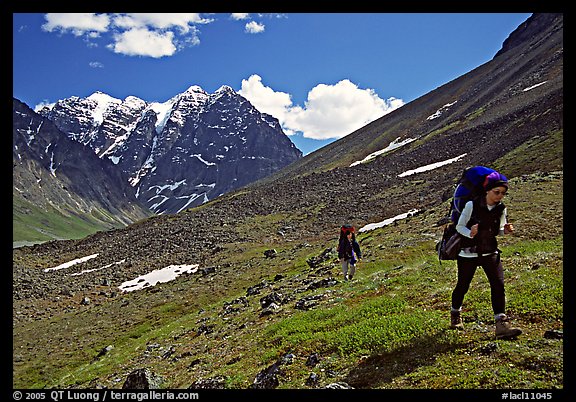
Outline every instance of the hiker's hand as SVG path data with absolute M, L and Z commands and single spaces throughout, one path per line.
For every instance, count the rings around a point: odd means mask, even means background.
M 470 236 L 471 238 L 475 237 L 475 236 L 478 232 L 478 224 L 474 224 L 470 229 Z
M 514 232 L 514 229 L 513 224 L 509 223 L 506 223 L 504 226 L 504 234 L 510 234 Z

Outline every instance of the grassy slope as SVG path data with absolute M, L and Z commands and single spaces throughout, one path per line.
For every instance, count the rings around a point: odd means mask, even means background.
M 146 366 L 163 378 L 165 388 L 186 388 L 199 379 L 221 375 L 227 388 L 247 388 L 259 372 L 287 353 L 295 354 L 293 363 L 282 367 L 279 388 L 310 388 L 304 383 L 312 371 L 321 376 L 316 388 L 340 380 L 358 388 L 520 388 L 563 389 L 563 340 L 544 338 L 545 330 L 563 330 L 563 203 L 563 179 L 561 174 L 514 178 L 507 202 L 517 233 L 501 239 L 509 313 L 525 333 L 515 341 L 494 340 L 488 283 L 479 269 L 464 303 L 465 332 L 448 330 L 450 294 L 455 283 L 455 262 L 438 263 L 433 248 L 441 230 L 434 225 L 446 211 L 446 204 L 386 227 L 358 235 L 365 255 L 354 282 L 313 289 L 307 287 L 315 281 L 331 276 L 341 281 L 340 267 L 334 255 L 316 269 L 305 262 L 335 245 L 336 236 L 282 243 L 272 236 L 226 245 L 218 260 L 205 262 L 220 266 L 217 275 L 191 276 L 131 295 L 121 295 L 104 304 L 78 307 L 54 318 L 23 324 L 14 331 L 14 388 L 66 387 L 101 387 L 120 388 L 129 371 Z M 262 317 L 259 299 L 275 291 L 283 298 L 280 311 Z M 275 227 L 281 216 L 259 217 L 258 222 L 240 222 L 264 230 Z M 298 299 L 319 294 L 316 306 L 306 312 L 295 308 Z M 313 368 L 305 364 L 310 353 L 318 353 L 321 362 Z M 276 258 L 264 258 L 263 251 L 274 247 L 278 251 Z M 114 348 L 103 357 L 96 358 L 100 350 L 111 344 Z M 247 295 L 248 287 L 260 287 L 260 294 Z
M 13 208 L 12 237 L 14 245 L 36 243 L 40 243 L 56 239 L 80 239 L 97 232 L 126 226 L 107 211 L 94 207 L 90 213 L 68 211 L 67 215 L 51 206 L 46 209 L 37 206 L 18 197 L 13 197 Z
M 109 229 L 92 217 L 86 216 L 82 219 L 75 215 L 65 216 L 60 212 L 53 208 L 49 211 L 46 211 L 20 199 L 13 197 L 13 242 L 21 241 L 38 242 L 51 240 L 59 238 L 78 239 L 86 236 L 100 230 Z

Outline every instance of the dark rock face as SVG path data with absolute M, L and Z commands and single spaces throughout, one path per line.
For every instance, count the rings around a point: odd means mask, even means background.
M 149 103 L 132 96 L 122 101 L 101 93 L 96 93 L 84 99 L 75 97 L 59 101 L 52 109 L 44 109 L 41 113 L 49 119 L 70 138 L 88 146 L 101 158 L 111 160 L 122 173 L 127 186 L 133 187 L 137 197 L 156 213 L 175 213 L 200 204 L 269 175 L 301 158 L 302 154 L 282 131 L 277 119 L 259 112 L 244 98 L 225 85 L 211 95 L 195 85 L 163 104 Z
M 20 101 L 13 99 L 13 176 L 14 194 L 37 206 L 53 205 L 63 211 L 72 211 L 88 213 L 94 208 L 100 208 L 109 212 L 120 222 L 127 224 L 149 215 L 146 208 L 138 202 L 132 189 L 125 186 L 122 176 L 110 161 L 101 159 L 79 142 L 68 139 L 54 124 L 36 113 Z
M 527 44 L 532 45 L 537 43 L 532 41 L 535 39 L 534 32 L 546 32 L 551 27 L 553 27 L 552 34 L 559 29 L 561 30 L 563 26 L 563 15 L 560 13 L 544 13 L 540 14 L 534 14 L 518 27 L 504 42 L 501 50 L 495 54 L 495 58 L 508 51 L 518 46 L 523 46 Z M 538 37 L 537 41 L 541 39 Z

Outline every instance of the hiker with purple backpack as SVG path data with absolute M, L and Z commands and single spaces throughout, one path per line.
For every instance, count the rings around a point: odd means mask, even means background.
M 482 184 L 482 190 L 481 194 L 466 202 L 457 220 L 456 230 L 461 236 L 460 250 L 457 257 L 457 282 L 451 297 L 451 328 L 464 330 L 461 314 L 464 298 L 469 288 L 477 267 L 481 266 L 489 281 L 491 292 L 491 302 L 495 320 L 495 334 L 497 339 L 514 337 L 523 333 L 520 329 L 512 327 L 508 317 L 505 313 L 505 292 L 503 270 L 496 235 L 508 234 L 514 231 L 513 225 L 507 222 L 507 208 L 501 201 L 507 193 L 509 187 L 507 178 L 499 172 L 488 169 L 491 173 L 486 174 Z

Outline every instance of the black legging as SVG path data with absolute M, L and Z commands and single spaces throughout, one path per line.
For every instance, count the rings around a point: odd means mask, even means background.
M 482 267 L 489 281 L 491 289 L 491 300 L 493 311 L 495 315 L 505 312 L 505 294 L 503 272 L 503 267 L 501 262 L 499 253 L 495 253 L 487 256 L 482 256 L 473 258 L 457 257 L 458 273 L 458 278 L 456 286 L 452 293 L 452 308 L 456 309 L 460 309 L 476 270 L 478 266 Z

